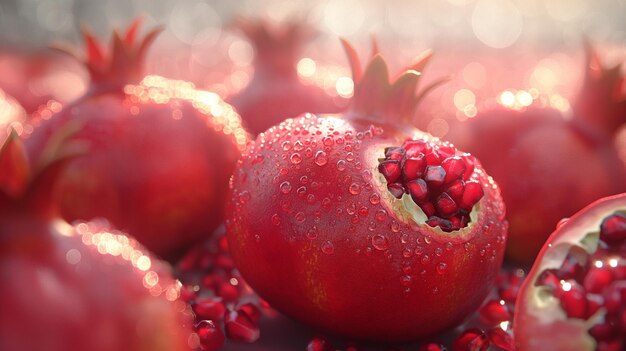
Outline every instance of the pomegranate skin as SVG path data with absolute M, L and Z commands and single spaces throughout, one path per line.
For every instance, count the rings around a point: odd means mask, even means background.
M 571 216 L 579 209 L 601 197 L 626 191 L 626 170 L 608 136 L 593 134 L 594 130 L 583 124 L 566 119 L 560 111 L 544 108 L 530 108 L 522 112 L 501 108 L 484 112 L 468 123 L 453 130 L 446 138 L 466 151 L 476 155 L 501 188 L 504 201 L 507 205 L 507 215 L 510 225 L 506 257 L 518 262 L 530 263 L 536 256 L 545 241 L 561 219 Z
M 231 193 L 227 206 L 227 229 L 229 245 L 238 268 L 248 283 L 276 309 L 295 319 L 330 333 L 363 340 L 397 342 L 413 340 L 455 325 L 479 306 L 489 290 L 501 264 L 505 242 L 507 224 L 504 220 L 504 208 L 497 187 L 478 165 L 477 172 L 486 194 L 480 201 L 475 220 L 462 230 L 446 233 L 415 220 L 402 203 L 391 195 L 377 167 L 386 147 L 399 145 L 408 138 L 425 138 L 435 143 L 440 142 L 420 131 L 409 127 L 399 127 L 353 116 L 309 114 L 284 122 L 260 135 L 238 163 L 231 182 Z
M 590 331 L 606 319 L 608 300 L 601 303 L 607 295 L 601 293 L 592 299 L 588 293 L 583 301 L 596 301 L 600 309 L 583 318 L 569 317 L 558 297 L 553 296 L 554 290 L 547 284 L 541 282 L 542 276 L 547 272 L 554 271 L 565 266 L 564 262 L 572 252 L 577 252 L 577 257 L 585 257 L 587 263 L 582 270 L 600 266 L 615 269 L 615 276 L 601 287 L 605 289 L 609 283 L 615 286 L 624 285 L 626 243 L 622 240 L 620 249 L 619 243 L 613 248 L 609 248 L 606 242 L 602 242 L 601 225 L 606 217 L 616 213 L 623 215 L 626 210 L 626 194 L 606 197 L 589 204 L 560 225 L 548 238 L 520 289 L 520 293 L 516 301 L 514 323 L 516 351 L 542 351 L 597 350 L 612 349 L 619 350 L 624 344 L 624 333 L 618 333 L 606 339 L 596 340 Z M 617 305 L 611 308 L 625 310 L 624 299 L 618 300 Z M 563 277 L 560 283 L 556 280 L 556 285 L 574 281 Z M 612 348 L 608 344 L 601 345 L 602 340 L 614 343 Z M 601 251 L 603 259 L 592 256 Z M 576 284 L 571 283 L 572 291 Z

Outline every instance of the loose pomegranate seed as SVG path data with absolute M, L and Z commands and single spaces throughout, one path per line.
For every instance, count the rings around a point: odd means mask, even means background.
M 513 337 L 503 329 L 499 327 L 495 327 L 487 331 L 487 334 L 491 344 L 497 347 L 506 351 L 510 351 L 514 350 L 514 344 Z
M 327 341 L 325 337 L 320 336 L 316 336 L 309 342 L 306 348 L 307 351 L 327 351 L 331 350 L 331 348 Z
M 496 325 L 503 321 L 511 320 L 512 316 L 507 307 L 504 300 L 491 300 L 481 307 L 479 312 L 481 320 L 484 324 L 491 326 Z
M 191 303 L 192 308 L 195 314 L 197 319 L 207 319 L 216 321 L 222 319 L 226 310 L 221 298 L 207 298 L 205 299 L 198 299 Z
M 399 199 L 407 192 L 412 199 L 422 210 L 427 218 L 427 223 L 431 226 L 438 226 L 443 230 L 448 232 L 460 229 L 466 226 L 470 220 L 469 213 L 477 202 L 484 196 L 484 191 L 479 182 L 470 179 L 474 173 L 475 161 L 470 155 L 456 156 L 456 149 L 450 144 L 439 145 L 430 143 L 424 140 L 408 140 L 400 147 L 390 147 L 385 150 L 385 158 L 380 160 L 378 170 L 386 179 L 389 192 L 395 197 Z
M 259 309 L 255 304 L 251 303 L 246 303 L 240 306 L 239 305 L 238 311 L 244 313 L 255 323 L 259 321 L 261 317 L 261 312 Z
M 486 334 L 480 329 L 473 328 L 465 331 L 454 340 L 452 348 L 453 351 L 483 351 L 487 350 L 490 344 L 489 340 Z
M 216 293 L 218 296 L 222 297 L 224 301 L 228 303 L 231 302 L 235 302 L 239 299 L 240 294 L 237 288 L 229 283 L 230 282 L 224 282 L 218 286 Z
M 421 346 L 419 349 L 419 351 L 446 351 L 447 349 L 441 344 L 435 342 L 431 342 Z
M 204 320 L 197 323 L 195 327 L 196 328 L 196 332 L 199 338 L 202 350 L 210 351 L 214 351 L 218 350 L 223 346 L 225 339 L 224 333 L 217 327 L 213 321 L 208 320 Z
M 624 242 L 626 242 L 626 215 L 620 213 L 616 213 L 605 218 L 602 222 L 600 228 L 600 239 L 608 244 L 613 245 L 619 245 Z
M 258 327 L 254 321 L 244 312 L 236 311 L 230 311 L 225 314 L 224 319 L 224 325 L 227 337 L 232 340 L 250 343 L 255 342 L 260 336 L 260 332 Z

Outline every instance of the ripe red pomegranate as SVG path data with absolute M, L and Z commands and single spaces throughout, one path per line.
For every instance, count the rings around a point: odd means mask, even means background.
M 51 116 L 43 113 L 38 125 L 26 141 L 31 155 L 35 160 L 45 156 L 41 149 L 54 131 L 68 125 L 77 125 L 80 129 L 69 141 L 89 144 L 92 152 L 71 162 L 56 184 L 56 200 L 61 209 L 62 216 L 68 221 L 98 217 L 107 218 L 117 227 L 128 232 L 149 249 L 162 257 L 171 258 L 195 241 L 210 234 L 221 221 L 228 180 L 247 138 L 239 117 L 232 108 L 211 92 L 196 90 L 192 84 L 182 81 L 169 80 L 158 76 L 140 76 L 143 57 L 158 31 L 151 31 L 142 41 L 136 42 L 139 21 L 135 22 L 123 37 L 113 34 L 111 55 L 107 57 L 94 37 L 86 32 L 87 58 L 86 65 L 91 74 L 92 83 L 86 95 Z
M 519 351 L 531 350 L 535 351 L 596 350 L 623 350 L 626 346 L 626 193 L 599 200 L 584 208 L 559 226 L 546 242 L 520 291 L 515 310 L 515 342 Z
M 339 108 L 333 97 L 324 91 L 322 87 L 314 85 L 305 85 L 299 80 L 296 68 L 296 61 L 304 43 L 314 36 L 313 30 L 301 22 L 292 22 L 276 26 L 263 20 L 251 20 L 240 18 L 234 24 L 248 39 L 255 49 L 254 76 L 248 85 L 241 91 L 226 100 L 233 105 L 241 116 L 247 129 L 252 133 L 256 135 L 266 130 L 270 127 L 290 117 L 294 117 L 306 112 L 315 113 L 323 113 L 338 112 Z
M 300 321 L 331 333 L 357 339 L 396 342 L 420 338 L 456 324 L 478 307 L 487 294 L 500 267 L 505 243 L 507 225 L 498 187 L 473 157 L 407 124 L 419 99 L 414 92 L 427 57 L 410 67 L 390 84 L 386 62 L 376 54 L 363 72 L 353 48 L 344 42 L 351 64 L 356 88 L 351 108 L 345 114 L 305 115 L 285 121 L 261 134 L 244 154 L 233 175 L 226 222 L 229 246 L 237 266 L 245 280 L 276 309 Z
M 52 183 L 68 159 L 69 148 L 61 148 L 44 164 L 30 164 L 16 132 L 12 133 L 0 150 L 0 285 L 0 349 L 18 351 L 46 350 L 57 351 L 91 350 L 96 351 L 175 351 L 190 350 L 189 341 L 192 334 L 190 326 L 190 312 L 183 302 L 178 300 L 180 284 L 172 278 L 169 266 L 155 259 L 133 239 L 111 228 L 103 221 L 78 223 L 73 226 L 59 218 L 50 200 Z
M 555 109 L 531 106 L 521 111 L 513 110 L 502 107 L 482 112 L 469 122 L 452 129 L 447 138 L 455 144 L 476 155 L 501 187 L 504 200 L 507 205 L 507 217 L 510 223 L 510 232 L 506 256 L 516 261 L 530 263 L 560 219 L 571 215 L 587 204 L 601 197 L 626 191 L 626 169 L 614 146 L 614 136 L 626 115 L 626 102 L 621 87 L 623 79 L 619 75 L 619 67 L 607 69 L 602 67 L 596 54 L 590 48 L 585 82 L 578 97 L 573 103 L 571 116 Z

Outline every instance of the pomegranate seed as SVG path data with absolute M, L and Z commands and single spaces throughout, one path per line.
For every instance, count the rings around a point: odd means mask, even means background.
M 433 149 L 430 153 L 425 153 L 425 158 L 427 162 L 427 164 L 434 166 L 436 166 L 440 165 L 444 158 L 440 156 L 437 151 Z
M 434 216 L 435 212 L 435 207 L 432 203 L 428 202 L 422 202 L 424 203 L 420 203 L 419 206 L 427 217 L 431 217 Z
M 247 314 L 236 311 L 230 311 L 225 314 L 224 319 L 224 324 L 227 337 L 232 340 L 250 343 L 255 342 L 260 336 L 260 332 L 258 327 Z
M 240 306 L 239 305 L 238 311 L 244 313 L 255 323 L 259 321 L 261 317 L 261 312 L 260 310 L 255 304 L 251 303 L 246 303 Z
M 594 266 L 595 267 L 590 268 L 587 274 L 584 278 L 584 286 L 587 291 L 591 293 L 601 293 L 604 287 L 608 286 L 612 282 L 614 278 L 613 273 L 610 268 L 604 267 L 599 268 Z
M 588 305 L 584 289 L 575 282 L 570 281 L 561 285 L 561 286 L 557 291 L 556 295 L 560 300 L 561 306 L 569 318 L 575 318 L 586 319 L 588 316 Z M 567 290 L 564 286 L 568 286 Z
M 554 289 L 558 288 L 560 285 L 560 280 L 557 276 L 556 271 L 552 269 L 548 270 L 546 270 L 541 273 L 538 278 L 536 282 L 537 287 L 538 286 L 545 286 Z
M 597 347 L 596 351 L 623 351 L 624 341 L 620 340 L 611 340 L 613 341 L 604 342 L 600 342 Z
M 452 348 L 453 351 L 486 351 L 490 344 L 489 340 L 486 334 L 480 329 L 473 328 L 465 331 L 454 340 Z
M 626 215 L 620 213 L 616 213 L 605 218 L 602 222 L 600 226 L 600 239 L 608 244 L 613 245 L 620 245 L 626 241 Z
M 220 298 L 205 298 L 207 299 L 197 300 L 192 303 L 192 308 L 195 314 L 197 319 L 220 320 L 223 316 L 226 310 L 224 305 Z
M 431 148 L 428 143 L 424 140 L 409 140 L 404 143 L 402 147 L 406 150 L 406 157 L 414 157 L 420 153 L 426 154 L 431 152 Z
M 240 294 L 237 288 L 229 283 L 230 282 L 224 282 L 218 286 L 216 293 L 219 296 L 225 301 L 223 302 L 230 303 L 235 302 L 239 299 Z
M 561 266 L 558 270 L 556 274 L 559 279 L 564 280 L 568 280 L 572 279 L 577 282 L 582 283 L 585 275 L 585 265 L 588 255 L 585 250 L 577 246 L 573 246 L 563 262 Z M 582 258 L 585 261 L 581 261 Z
M 454 201 L 448 194 L 444 192 L 438 198 L 435 203 L 435 207 L 444 218 L 448 218 L 455 214 L 458 209 L 457 205 Z
M 606 309 L 608 314 L 614 314 L 618 313 L 622 306 L 622 304 L 626 302 L 626 281 L 616 281 L 609 285 L 606 289 L 603 294 L 604 298 L 604 306 Z
M 450 184 L 445 190 L 445 192 L 449 194 L 455 201 L 459 201 L 461 199 L 465 189 L 465 183 L 462 179 L 458 179 L 450 183 Z
M 484 195 L 484 191 L 482 187 L 478 182 L 474 181 L 468 181 L 465 185 L 465 190 L 463 193 L 459 206 L 469 211 Z
M 491 326 L 496 325 L 503 321 L 507 321 L 511 319 L 511 313 L 506 305 L 504 300 L 490 300 L 480 309 L 479 313 L 482 320 L 484 324 Z
M 378 168 L 379 172 L 383 175 L 388 183 L 392 183 L 397 181 L 400 177 L 401 173 L 400 165 L 398 160 L 390 160 L 388 161 L 384 161 L 379 164 Z
M 229 271 L 233 270 L 235 268 L 235 264 L 232 258 L 228 254 L 222 253 L 223 254 L 218 254 L 216 258 L 215 259 L 215 266 L 216 266 L 224 270 Z
M 195 287 L 188 285 L 184 285 L 180 290 L 180 299 L 185 302 L 190 302 L 196 299 L 197 297 L 197 291 L 193 288 Z
M 456 148 L 450 144 L 449 143 L 445 143 L 445 144 L 439 147 L 438 152 L 439 150 L 439 155 L 444 159 L 452 157 L 456 154 Z
M 443 161 L 441 165 L 445 169 L 446 174 L 444 182 L 449 183 L 460 178 L 465 173 L 466 169 L 466 165 L 460 157 L 448 157 Z
M 466 180 L 470 179 L 475 169 L 476 159 L 472 156 L 468 154 L 464 154 L 466 155 L 461 156 L 466 165 L 466 170 L 464 174 L 463 175 L 463 180 L 468 181 Z
M 404 163 L 402 170 L 403 175 L 406 180 L 413 180 L 422 177 L 424 173 L 426 166 L 426 161 L 423 154 L 419 154 L 417 157 L 407 158 Z
M 390 159 L 393 160 L 401 160 L 403 157 L 405 153 L 405 149 L 401 147 L 389 147 L 385 149 L 385 157 Z
M 404 187 L 399 183 L 391 183 L 387 185 L 389 192 L 395 197 L 398 199 L 402 198 L 403 194 L 404 196 L 405 191 Z
M 601 323 L 595 325 L 589 330 L 589 334 L 593 336 L 597 341 L 607 341 L 615 336 L 615 330 L 614 326 L 607 322 Z
M 225 339 L 224 333 L 217 327 L 213 321 L 208 320 L 204 320 L 199 322 L 195 325 L 196 332 L 199 338 L 202 350 L 210 351 L 214 351 L 218 350 L 223 346 Z
M 447 232 L 454 230 L 452 222 L 448 220 L 434 216 L 431 216 L 427 221 L 426 223 L 432 227 L 436 227 L 438 226 L 444 231 L 449 231 Z
M 497 347 L 506 351 L 510 351 L 514 350 L 514 344 L 513 337 L 503 329 L 499 327 L 495 327 L 487 331 L 487 335 L 491 343 Z
M 418 180 L 411 181 L 406 184 L 408 191 L 412 198 L 414 202 L 419 203 L 427 199 L 428 193 L 428 187 L 426 183 L 423 179 L 416 179 Z
M 446 173 L 443 167 L 439 166 L 427 166 L 425 174 L 424 179 L 430 187 L 438 187 L 442 185 L 446 176 Z
M 309 342 L 307 346 L 306 351 L 328 351 L 332 349 L 328 343 L 325 337 L 320 336 L 316 336 Z
M 422 345 L 419 349 L 419 351 L 445 351 L 447 350 L 442 344 L 434 342 L 429 342 L 429 343 Z

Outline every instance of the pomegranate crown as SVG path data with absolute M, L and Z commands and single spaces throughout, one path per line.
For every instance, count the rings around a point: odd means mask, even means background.
M 574 111 L 579 117 L 584 119 L 590 124 L 608 132 L 609 135 L 614 134 L 620 126 L 626 122 L 626 78 L 621 72 L 622 64 L 617 64 L 611 67 L 602 64 L 602 59 L 589 40 L 585 40 L 586 63 L 584 81 L 578 96 L 573 106 Z
M 268 20 L 262 19 L 254 19 L 242 17 L 236 17 L 232 22 L 231 26 L 243 34 L 249 41 L 255 49 L 255 59 L 258 66 L 281 70 L 295 75 L 296 71 L 295 67 L 295 63 L 298 53 L 304 44 L 311 40 L 317 35 L 317 31 L 309 25 L 305 19 L 295 19 L 281 24 L 273 23 Z
M 83 63 L 91 76 L 92 86 L 96 86 L 98 90 L 114 90 L 123 88 L 126 84 L 138 82 L 142 77 L 146 52 L 163 29 L 159 27 L 155 28 L 138 40 L 138 33 L 143 19 L 137 18 L 132 22 L 123 35 L 117 31 L 113 31 L 110 51 L 107 56 L 102 44 L 91 32 L 88 28 L 83 27 L 82 32 L 85 43 L 86 57 L 65 48 L 59 48 Z
M 426 50 L 419 55 L 414 63 L 406 68 L 394 81 L 390 82 L 388 66 L 385 60 L 379 52 L 377 42 L 373 39 L 373 55 L 363 71 L 355 48 L 344 39 L 340 39 L 348 58 L 354 83 L 354 95 L 352 101 L 352 112 L 361 117 L 379 119 L 383 116 L 392 120 L 411 123 L 416 108 L 421 99 L 434 88 L 448 80 L 448 78 L 440 79 L 430 84 L 419 92 L 417 92 L 417 86 L 421 77 L 421 72 L 429 61 L 432 55 L 432 50 Z

